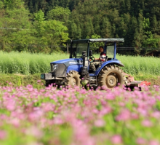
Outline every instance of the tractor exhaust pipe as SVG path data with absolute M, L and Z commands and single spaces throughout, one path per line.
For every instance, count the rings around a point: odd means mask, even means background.
M 85 67 L 85 63 L 86 51 L 83 51 L 82 54 L 83 63 L 83 67 Z
M 86 51 L 83 51 L 82 54 L 83 63 L 83 67 L 81 69 L 81 78 L 85 79 L 86 81 L 87 79 L 87 84 L 89 82 L 88 79 L 89 79 L 89 75 L 88 68 L 85 63 L 86 59 Z

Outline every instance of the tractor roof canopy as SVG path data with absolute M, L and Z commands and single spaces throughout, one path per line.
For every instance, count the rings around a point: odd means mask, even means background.
M 72 43 L 84 43 L 97 42 L 114 42 L 112 43 L 117 42 L 124 42 L 124 38 L 101 38 L 97 39 L 83 39 L 77 40 L 73 40 Z

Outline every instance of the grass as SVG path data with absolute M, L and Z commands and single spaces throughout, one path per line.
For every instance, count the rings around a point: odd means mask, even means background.
M 19 73 L 25 75 L 49 72 L 50 70 L 50 62 L 61 59 L 66 59 L 64 58 L 70 57 L 68 55 L 59 53 L 55 53 L 51 55 L 39 54 L 33 54 L 25 52 L 20 53 L 18 52 L 4 53 L 6 52 L 0 52 L 0 73 L 8 74 Z
M 27 75 L 15 74 L 1 74 L 0 77 L 0 86 L 10 86 L 17 87 L 31 85 L 35 88 L 42 89 L 40 88 L 45 88 L 44 83 L 45 85 L 45 81 L 41 80 L 40 78 L 40 74 Z M 151 85 L 159 85 L 160 87 L 160 77 L 151 75 L 138 75 L 133 77 L 135 77 L 135 80 L 140 81 L 146 81 L 151 82 Z
M 159 58 L 151 57 L 142 57 L 126 56 L 117 56 L 117 60 L 118 59 L 123 63 L 125 67 L 123 68 L 124 72 L 128 73 L 132 75 L 151 75 L 155 76 L 160 75 L 160 60 Z
M 49 72 L 50 70 L 50 62 L 62 59 L 65 59 L 69 57 L 69 55 L 64 53 L 53 53 L 52 55 L 38 54 L 33 54 L 25 52 L 19 53 L 20 52 L 15 52 L 7 53 L 0 51 L 0 73 L 7 74 L 21 74 L 26 75 Z M 118 59 L 123 63 L 125 67 L 123 68 L 124 72 L 125 72 L 139 78 L 144 77 L 155 77 L 160 75 L 160 60 L 159 58 L 149 57 L 143 57 L 123 56 L 117 55 L 117 59 Z M 98 56 L 97 54 L 96 57 Z
M 35 88 L 41 89 L 39 88 L 44 88 L 45 81 L 41 81 L 40 79 L 40 75 L 39 74 L 29 75 L 13 74 L 1 74 L 0 79 L 0 86 L 10 86 L 17 87 L 31 85 Z

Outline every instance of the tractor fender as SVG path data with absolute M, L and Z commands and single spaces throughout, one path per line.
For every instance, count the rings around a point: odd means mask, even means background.
M 124 66 L 120 61 L 116 60 L 113 60 L 105 62 L 100 66 L 102 67 L 99 67 L 95 73 L 95 76 L 98 76 L 100 72 L 105 66 L 109 65 L 113 65 L 114 64 L 121 67 L 125 67 Z

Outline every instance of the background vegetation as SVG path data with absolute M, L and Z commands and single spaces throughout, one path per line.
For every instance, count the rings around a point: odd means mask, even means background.
M 153 50 L 159 47 L 160 43 L 159 41 L 160 37 L 160 0 L 155 1 L 149 0 L 73 0 L 40 0 L 0 0 L 0 50 L 9 51 L 20 51 L 41 52 L 50 53 L 61 48 L 63 51 L 65 47 L 63 43 L 70 39 L 70 38 L 75 39 L 95 37 L 109 37 L 107 38 L 116 37 L 125 38 L 125 42 L 121 47 L 129 47 L 127 50 L 119 52 L 125 54 L 132 54 L 137 55 L 142 54 L 146 54 L 149 50 Z
M 27 75 L 41 73 L 45 73 L 50 71 L 50 62 L 62 59 L 66 59 L 69 58 L 69 54 L 64 53 L 56 52 L 51 55 L 38 54 L 34 54 L 25 52 L 20 53 L 16 52 L 7 53 L 5 52 L 0 52 L 0 73 L 5 74 L 20 74 Z M 151 75 L 156 76 L 160 75 L 160 71 L 159 69 L 160 67 L 159 58 L 149 57 L 138 57 L 117 55 L 117 59 L 118 59 L 123 63 L 125 67 L 123 68 L 124 72 L 135 76 L 140 75 Z M 94 56 L 98 58 L 99 55 Z

